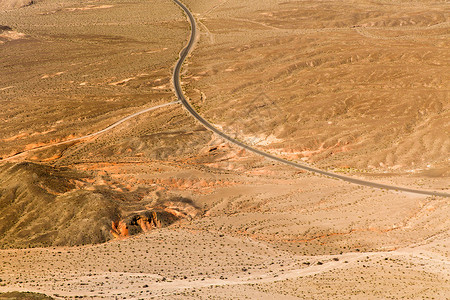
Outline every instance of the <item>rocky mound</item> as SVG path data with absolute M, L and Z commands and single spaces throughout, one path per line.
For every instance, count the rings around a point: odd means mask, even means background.
M 150 210 L 132 214 L 125 219 L 120 221 L 112 222 L 111 230 L 111 234 L 116 238 L 123 238 L 143 232 L 148 232 L 156 228 L 166 227 L 179 220 L 181 218 L 174 213 L 163 210 L 157 209 Z
M 146 189 L 139 189 L 135 191 L 122 190 L 118 192 L 113 183 L 98 174 L 93 175 L 65 168 L 58 168 L 45 165 L 26 162 L 15 164 L 11 163 L 0 166 L 0 248 L 17 248 L 43 246 L 71 246 L 101 243 L 114 238 L 124 238 L 128 236 L 167 226 L 183 218 L 192 219 L 200 213 L 200 209 L 189 199 L 176 197 L 159 193 L 153 193 Z
M 0 244 L 1 248 L 16 247 L 71 245 L 79 245 L 104 242 L 112 237 L 110 233 L 111 220 L 115 220 L 120 218 L 119 206 L 107 191 L 98 189 L 89 190 L 76 188 L 88 175 L 66 169 L 60 169 L 31 163 L 0 165 Z

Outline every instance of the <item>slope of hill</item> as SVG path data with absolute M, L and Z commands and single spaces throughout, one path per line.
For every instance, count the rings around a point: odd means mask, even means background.
M 356 1 L 349 2 L 335 1 L 251 1 L 244 6 L 238 1 L 225 1 L 216 6 L 189 0 L 185 2 L 200 12 L 199 25 L 201 32 L 199 44 L 189 59 L 185 87 L 192 101 L 209 121 L 222 126 L 224 131 L 261 148 L 290 159 L 300 160 L 330 168 L 349 167 L 379 172 L 420 172 L 423 168 L 436 176 L 443 175 L 448 176 L 450 168 L 448 158 L 450 147 L 448 136 L 449 128 L 450 107 L 448 99 L 449 65 L 442 62 L 448 57 L 449 4 L 441 1 L 431 1 L 425 4 L 421 1 Z
M 119 206 L 106 191 L 96 190 L 84 190 L 76 188 L 88 179 L 86 175 L 69 170 L 59 169 L 31 163 L 21 163 L 16 165 L 8 164 L 0 167 L 0 244 L 4 247 L 16 247 L 66 245 L 78 245 L 103 242 L 111 238 L 110 230 L 112 221 L 120 218 Z

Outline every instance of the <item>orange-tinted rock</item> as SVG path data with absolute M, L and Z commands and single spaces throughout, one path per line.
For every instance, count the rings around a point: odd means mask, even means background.
M 117 222 L 112 221 L 112 228 L 111 232 L 115 238 L 123 238 L 129 236 L 129 233 L 128 228 L 124 221 L 122 220 L 121 220 Z

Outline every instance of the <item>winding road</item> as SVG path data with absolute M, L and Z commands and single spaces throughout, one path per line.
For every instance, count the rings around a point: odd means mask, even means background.
M 191 26 L 191 33 L 189 41 L 186 47 L 180 52 L 180 56 L 175 66 L 173 74 L 173 82 L 176 95 L 181 102 L 185 109 L 205 127 L 218 135 L 224 139 L 242 148 L 277 162 L 288 165 L 293 167 L 329 177 L 345 181 L 354 184 L 380 189 L 398 191 L 431 196 L 450 197 L 449 193 L 443 192 L 422 190 L 384 184 L 354 178 L 337 174 L 308 166 L 284 159 L 263 151 L 259 150 L 237 140 L 216 128 L 199 114 L 195 110 L 185 97 L 182 90 L 180 78 L 180 71 L 185 60 L 193 48 L 197 32 L 197 25 L 194 17 L 187 7 L 184 4 L 177 0 L 172 0 L 184 11 L 188 18 Z

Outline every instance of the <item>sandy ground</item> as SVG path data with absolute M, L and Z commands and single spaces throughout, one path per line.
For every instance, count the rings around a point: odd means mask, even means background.
M 190 298 L 253 299 L 311 299 L 324 298 L 369 299 L 394 298 L 423 299 L 429 297 L 444 299 L 449 293 L 449 263 L 443 259 L 442 254 L 431 250 L 437 241 L 429 240 L 423 246 L 409 247 L 391 251 L 349 253 L 336 255 L 300 256 L 251 239 L 243 239 L 232 236 L 208 232 L 197 232 L 173 228 L 123 241 L 117 241 L 102 245 L 71 249 L 63 248 L 2 251 L 3 266 L 0 275 L 6 284 L 0 290 L 21 290 L 42 292 L 60 299 L 82 296 L 94 299 L 111 299 L 178 298 L 186 296 Z
M 0 250 L 0 291 L 29 291 L 45 293 L 55 298 L 130 299 L 445 299 L 449 297 L 449 199 L 420 196 L 360 187 L 278 165 L 229 145 L 201 127 L 178 104 L 139 115 L 94 138 L 29 153 L 12 161 L 29 161 L 90 173 L 97 181 L 75 189 L 108 189 L 124 195 L 130 209 L 153 203 L 162 195 L 188 198 L 201 211 L 197 217 L 126 239 L 88 246 Z M 438 1 L 406 2 L 276 1 L 272 0 L 241 2 L 231 0 L 185 1 L 198 18 L 201 36 L 183 71 L 184 88 L 198 110 L 214 123 L 247 142 L 280 155 L 369 180 L 417 188 L 448 191 L 448 109 L 446 52 L 448 24 L 447 3 Z M 0 32 L 0 56 L 6 57 L 0 71 L 0 100 L 4 108 L 0 113 L 0 157 L 35 147 L 82 136 L 99 130 L 138 110 L 174 100 L 170 84 L 171 69 L 188 35 L 189 25 L 179 9 L 169 1 L 91 1 L 54 3 L 46 0 L 11 12 L 0 12 L 1 25 L 12 28 Z M 8 199 L 0 189 L 0 199 Z
M 428 297 L 443 299 L 449 294 L 448 227 L 449 200 L 371 190 L 324 178 L 316 178 L 277 166 L 265 165 L 263 173 L 260 168 L 248 168 L 244 171 L 232 170 L 208 170 L 169 163 L 123 164 L 80 164 L 76 167 L 82 170 L 100 168 L 106 172 L 113 183 L 128 182 L 128 190 L 144 184 L 156 185 L 158 191 L 165 191 L 191 199 L 201 208 L 202 214 L 191 220 L 183 220 L 169 227 L 123 240 L 116 240 L 97 246 L 42 248 L 1 251 L 0 291 L 15 290 L 41 292 L 61 299 L 82 296 L 95 299 L 193 298 L 247 299 L 334 298 L 367 299 L 393 298 L 422 299 Z
M 0 157 L 7 157 L 17 152 L 86 135 L 104 128 L 125 116 L 146 108 L 175 100 L 170 85 L 170 69 L 186 39 L 185 34 L 188 28 L 181 13 L 170 1 L 113 2 L 89 1 L 64 1 L 60 3 L 49 1 L 38 1 L 33 5 L 11 11 L 0 11 L 0 28 L 7 26 L 10 30 L 0 30 L 0 54 L 3 58 L 0 70 L 0 102 L 3 108 L 0 114 Z
M 289 159 L 300 160 L 326 167 L 366 169 L 375 172 L 420 172 L 424 170 L 441 174 L 449 171 L 448 156 L 450 151 L 448 138 L 450 110 L 448 98 L 449 66 L 443 62 L 448 55 L 449 4 L 441 1 L 418 2 L 414 1 L 353 1 L 349 2 L 335 1 L 249 1 L 244 7 L 239 0 L 224 1 L 186 1 L 197 15 L 201 32 L 199 44 L 188 63 L 185 89 L 200 112 L 210 121 L 221 126 L 224 131 L 246 142 Z

